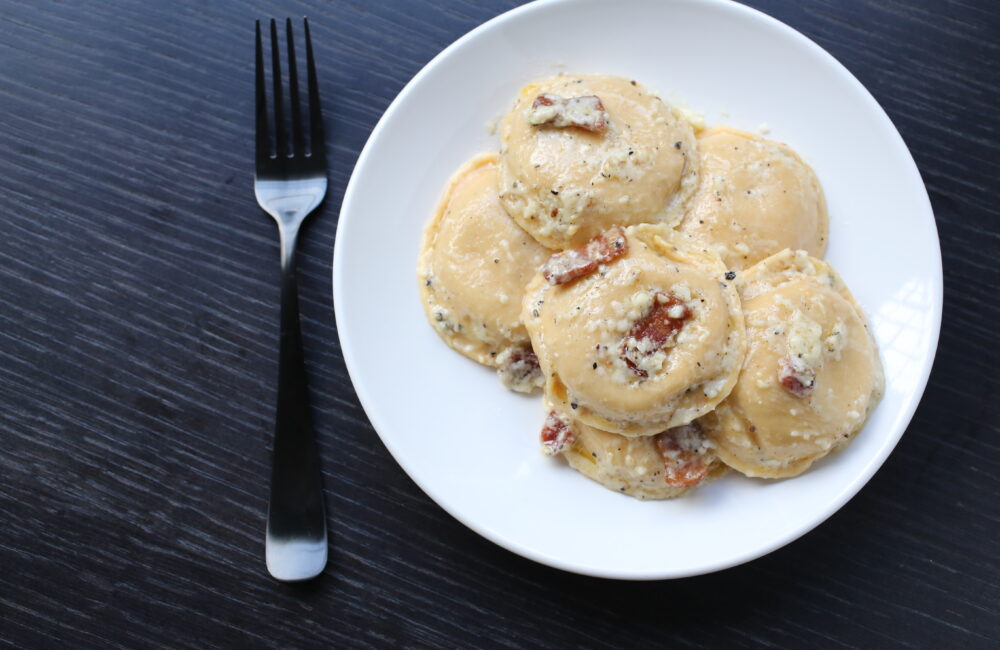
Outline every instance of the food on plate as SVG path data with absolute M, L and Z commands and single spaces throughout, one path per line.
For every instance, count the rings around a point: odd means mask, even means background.
M 475 156 L 453 175 L 425 232 L 418 267 L 421 298 L 430 324 L 450 347 L 497 372 L 505 386 L 525 394 L 542 387 L 545 417 L 540 432 L 541 449 L 607 488 L 640 499 L 678 498 L 732 468 L 752 478 L 793 478 L 856 436 L 882 396 L 884 380 L 877 348 L 862 310 L 832 267 L 821 259 L 827 246 L 828 216 L 823 190 L 813 170 L 787 145 L 727 127 L 700 128 L 697 140 L 689 119 L 635 81 L 609 75 L 560 75 L 526 85 L 500 125 L 500 152 Z
M 694 488 L 725 473 L 726 467 L 718 459 L 696 421 L 651 436 L 627 437 L 599 430 L 577 421 L 571 416 L 550 408 L 541 432 L 541 441 L 543 452 L 550 455 L 561 454 L 572 468 L 608 488 L 639 499 L 669 499 L 685 495 Z
M 477 156 L 462 166 L 449 181 L 433 217 L 425 231 L 418 269 L 418 277 L 423 306 L 431 326 L 450 347 L 477 362 L 496 368 L 506 386 L 522 392 L 529 392 L 541 385 L 541 374 L 519 314 L 525 285 L 550 254 L 509 218 L 499 202 L 497 183 L 497 155 L 491 153 Z
M 635 81 L 607 75 L 561 75 L 525 85 L 511 110 L 503 117 L 500 127 L 500 177 L 501 201 L 513 219 L 543 245 L 559 250 L 581 244 L 614 225 L 662 222 L 677 223 L 697 185 L 698 155 L 693 129 L 678 111 Z
M 613 228 L 580 247 L 552 255 L 525 289 L 522 317 L 545 378 L 546 399 L 576 419 L 601 430 L 631 436 L 655 434 L 688 423 L 714 408 L 729 393 L 736 381 L 744 354 L 744 326 L 738 295 L 717 255 L 688 245 L 666 226 L 643 225 Z
M 713 247 L 730 270 L 742 270 L 783 249 L 804 250 L 816 257 L 822 257 L 826 249 L 828 229 L 828 217 L 823 191 L 813 170 L 787 145 L 726 127 L 714 127 L 701 133 L 698 140 L 700 159 L 700 179 L 690 208 L 678 229 L 703 245 Z
M 792 477 L 802 473 L 816 460 L 846 445 L 861 428 L 883 393 L 883 374 L 876 345 L 861 309 L 831 265 L 800 251 L 785 250 L 768 258 L 740 274 L 737 281 L 742 300 L 747 333 L 747 353 L 739 379 L 730 396 L 700 422 L 722 461 L 746 475 L 770 478 Z

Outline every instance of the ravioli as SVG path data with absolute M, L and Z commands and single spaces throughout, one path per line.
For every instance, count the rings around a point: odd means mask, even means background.
M 679 221 L 697 185 L 698 155 L 693 129 L 678 111 L 634 81 L 607 75 L 560 75 L 524 86 L 516 102 L 500 123 L 500 197 L 510 216 L 544 246 L 559 250 L 578 245 L 614 225 Z
M 700 421 L 722 460 L 731 467 L 749 476 L 772 478 L 792 477 L 803 473 L 814 461 L 846 445 L 861 428 L 882 396 L 884 379 L 876 345 L 859 306 L 831 265 L 800 251 L 785 250 L 751 267 L 738 282 L 743 302 L 748 344 L 747 354 L 737 385 L 724 403 Z
M 814 171 L 787 145 L 723 126 L 705 129 L 636 82 L 613 75 L 558 75 L 526 85 L 499 124 L 500 152 L 476 156 L 453 174 L 424 233 L 418 268 L 421 300 L 429 322 L 446 344 L 474 361 L 495 368 L 506 387 L 526 393 L 541 387 L 547 415 L 540 435 L 543 452 L 562 456 L 573 469 L 611 490 L 642 500 L 680 497 L 732 468 L 751 477 L 778 478 L 798 476 L 819 459 L 851 442 L 882 397 L 885 382 L 876 344 L 860 307 L 823 256 L 827 246 L 829 219 L 823 190 Z
M 520 314 L 525 285 L 550 253 L 508 217 L 498 199 L 496 153 L 478 155 L 462 166 L 449 181 L 433 217 L 425 231 L 418 266 L 418 278 L 423 306 L 431 326 L 449 346 L 472 360 L 498 369 L 505 384 L 512 389 L 527 393 L 540 385 L 541 379 Z
M 641 225 L 615 229 L 596 238 L 586 246 L 554 255 L 526 287 L 522 316 L 545 379 L 546 395 L 560 410 L 597 429 L 629 436 L 650 435 L 690 422 L 710 410 L 728 395 L 737 379 L 745 348 L 743 317 L 737 292 L 718 256 L 686 245 L 666 226 Z M 573 269 L 590 270 L 582 275 Z
M 669 499 L 683 496 L 696 487 L 722 475 L 727 467 L 720 462 L 696 422 L 650 436 L 627 437 L 599 430 L 582 423 L 565 414 L 550 410 L 542 430 L 541 439 L 543 451 L 548 454 L 561 454 L 572 468 L 607 488 L 642 500 Z
M 718 252 L 729 269 L 742 270 L 783 249 L 804 250 L 816 257 L 822 257 L 826 249 L 828 233 L 828 215 L 823 191 L 812 169 L 786 145 L 726 127 L 714 127 L 702 133 L 697 141 L 700 157 L 700 178 L 697 191 L 679 229 L 701 245 L 711 247 Z

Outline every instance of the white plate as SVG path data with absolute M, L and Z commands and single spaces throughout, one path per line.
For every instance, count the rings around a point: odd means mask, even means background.
M 522 6 L 471 31 L 435 58 L 401 92 L 375 128 L 356 165 L 341 210 L 334 257 L 334 290 L 337 321 L 344 357 L 358 395 L 375 429 L 400 465 L 429 496 L 460 521 L 492 541 L 533 560 L 578 573 L 628 579 L 674 578 L 719 570 L 759 557 L 801 536 L 835 512 L 865 484 L 895 446 L 915 410 L 931 369 L 940 327 L 942 284 L 939 246 L 931 207 L 911 155 L 883 110 L 851 74 L 822 49 L 783 23 L 741 5 L 715 0 L 551 1 Z M 537 434 L 544 415 L 539 399 L 515 395 L 502 388 L 494 373 L 449 350 L 426 322 L 418 298 L 415 270 L 422 230 L 448 177 L 470 155 L 498 147 L 485 125 L 509 107 L 522 84 L 564 69 L 624 75 L 704 113 L 709 124 L 726 123 L 752 131 L 767 122 L 773 137 L 787 142 L 813 166 L 825 188 L 831 216 L 829 260 L 838 269 L 872 320 L 886 370 L 887 394 L 863 431 L 844 452 L 833 455 L 799 478 L 771 482 L 732 475 L 697 491 L 693 497 L 664 502 L 641 502 L 608 490 L 539 452 Z

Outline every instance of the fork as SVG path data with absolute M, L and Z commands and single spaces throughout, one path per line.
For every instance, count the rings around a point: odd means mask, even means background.
M 301 223 L 323 201 L 327 188 L 325 149 L 315 66 L 308 21 L 304 19 L 308 90 L 308 133 L 310 148 L 306 149 L 299 95 L 291 19 L 286 19 L 286 32 L 291 148 L 284 127 L 280 57 L 276 22 L 270 19 L 270 36 L 273 92 L 274 130 L 273 149 L 269 128 L 263 49 L 260 22 L 256 20 L 256 162 L 254 190 L 258 203 L 277 222 L 281 246 L 281 302 L 280 353 L 275 430 L 264 558 L 269 572 L 277 580 L 294 581 L 310 579 L 323 571 L 327 560 L 327 532 L 318 449 L 310 419 L 306 376 L 301 336 L 296 271 L 296 244 Z

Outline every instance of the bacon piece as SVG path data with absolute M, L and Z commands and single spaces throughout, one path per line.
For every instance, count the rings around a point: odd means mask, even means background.
M 639 366 L 643 358 L 651 355 L 666 347 L 674 346 L 678 334 L 692 315 L 690 308 L 676 296 L 657 291 L 653 298 L 653 303 L 645 315 L 632 326 L 619 349 L 620 355 L 632 371 L 643 378 L 649 374 Z
M 595 95 L 566 98 L 545 92 L 536 97 L 528 114 L 528 121 L 533 126 L 540 126 L 545 125 L 559 128 L 574 127 L 598 133 L 602 133 L 607 129 L 608 115 L 601 99 Z
M 706 454 L 705 440 L 699 425 L 692 423 L 691 424 L 673 428 L 655 436 L 657 446 L 664 460 L 664 472 L 666 482 L 673 487 L 682 488 L 693 487 L 705 479 L 709 471 Z
M 498 375 L 502 383 L 508 388 L 518 392 L 529 393 L 543 385 L 543 378 L 537 356 L 530 347 L 507 348 L 496 357 Z
M 813 391 L 816 377 L 815 371 L 798 356 L 784 358 L 779 362 L 778 377 L 779 383 L 789 392 L 796 397 L 801 398 L 805 397 Z
M 575 436 L 572 428 L 566 420 L 559 415 L 553 410 L 549 412 L 543 426 L 540 436 L 543 453 L 547 455 L 554 455 L 560 453 L 573 444 L 575 440 Z
M 550 284 L 555 285 L 564 284 L 593 273 L 602 264 L 607 264 L 626 254 L 628 250 L 628 244 L 624 229 L 620 226 L 616 226 L 611 229 L 595 236 L 587 244 L 552 255 L 542 268 L 543 275 Z

